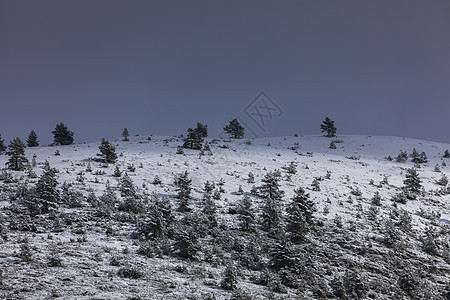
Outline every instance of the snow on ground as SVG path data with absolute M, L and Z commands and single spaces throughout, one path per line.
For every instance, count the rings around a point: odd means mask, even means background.
M 71 183 L 86 195 L 92 190 L 99 198 L 108 182 L 115 188 L 118 180 L 113 175 L 115 166 L 129 175 L 136 186 L 143 192 L 173 199 L 176 194 L 173 182 L 176 175 L 187 170 L 192 181 L 194 206 L 200 206 L 205 180 L 218 184 L 222 179 L 225 192 L 217 203 L 221 220 L 232 224 L 237 219 L 228 212 L 243 196 L 237 192 L 240 185 L 244 192 L 250 194 L 253 187 L 262 185 L 261 180 L 267 172 L 277 170 L 282 171 L 281 188 L 285 193 L 286 203 L 294 196 L 294 188 L 304 187 L 318 208 L 315 215 L 327 224 L 334 222 L 338 215 L 346 225 L 361 222 L 371 205 L 371 199 L 378 190 L 382 198 L 379 219 L 388 218 L 393 204 L 391 200 L 402 188 L 406 170 L 415 165 L 409 160 L 404 163 L 395 162 L 395 158 L 402 150 L 411 153 L 413 149 L 427 154 L 428 162 L 420 165 L 418 171 L 425 191 L 438 190 L 436 182 L 444 174 L 450 178 L 450 166 L 442 166 L 450 160 L 442 157 L 449 144 L 394 137 L 340 135 L 331 139 L 318 136 L 292 136 L 234 140 L 216 140 L 208 139 L 213 155 L 199 156 L 200 151 L 184 149 L 184 154 L 176 154 L 177 146 L 182 144 L 182 138 L 165 136 L 135 136 L 128 142 L 111 138 L 119 158 L 115 165 L 106 165 L 95 160 L 100 142 L 48 147 L 26 148 L 26 154 L 29 160 L 35 155 L 39 166 L 33 169 L 39 177 L 43 173 L 42 166 L 46 159 L 52 167 L 59 169 L 58 181 Z M 61 208 L 69 215 L 75 214 L 85 221 L 77 234 L 77 221 L 65 225 L 61 232 L 48 232 L 44 229 L 35 233 L 10 231 L 8 239 L 0 242 L 0 265 L 4 273 L 0 277 L 0 298 L 11 299 L 123 299 L 134 296 L 143 299 L 162 299 L 207 298 L 213 295 L 218 298 L 230 297 L 230 293 L 216 286 L 222 275 L 223 267 L 186 261 L 171 256 L 164 258 L 148 258 L 135 254 L 139 245 L 130 237 L 135 225 L 128 223 L 120 227 L 92 221 L 84 209 Z M 429 225 L 450 225 L 450 195 L 437 196 L 428 193 L 425 197 L 396 206 L 411 213 L 413 230 L 423 231 Z M 117 268 L 130 263 L 144 271 L 144 277 L 137 280 L 117 277 Z M 23 262 L 17 255 L 26 236 L 35 252 L 32 263 Z M 267 288 L 255 285 L 248 278 L 239 283 L 242 288 L 254 291 L 255 297 L 265 298 Z M 44 265 L 50 250 L 58 252 L 64 267 L 49 268 Z M 380 233 L 371 232 L 370 227 L 360 226 L 357 236 L 363 239 L 370 236 L 374 241 L 381 238 Z M 297 172 L 289 177 L 284 170 L 293 161 Z M 0 208 L 8 207 L 10 203 L 3 192 L 0 199 Z M 313 191 L 311 185 L 315 177 L 320 179 L 320 191 Z M 437 219 L 424 218 L 421 210 L 429 214 L 436 213 Z M 26 177 L 25 172 L 12 172 L 16 178 Z M 255 177 L 255 183 L 247 183 L 250 171 Z M 336 149 L 329 149 L 330 140 L 336 140 Z M 162 184 L 152 184 L 156 175 L 162 180 Z M 296 297 L 296 292 L 290 290 L 284 297 Z M 9 157 L 0 155 L 0 167 Z M 254 197 L 256 207 L 263 201 Z M 28 179 L 31 186 L 37 179 Z M 394 157 L 393 161 L 386 160 L 388 156 Z M 85 171 L 90 164 L 92 172 Z M 443 280 L 450 280 L 448 273 Z M 355 195 L 355 191 L 360 191 L 362 195 Z M 118 260 L 117 266 L 111 260 Z M 438 164 L 440 171 L 434 170 Z M 0 182 L 0 187 L 8 185 Z M 114 227 L 108 232 L 109 225 Z

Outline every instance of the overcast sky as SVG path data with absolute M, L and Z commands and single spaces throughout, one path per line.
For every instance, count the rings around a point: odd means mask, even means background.
M 219 135 L 223 126 L 232 118 L 239 117 L 256 136 L 274 136 L 298 134 L 320 135 L 319 124 L 328 115 L 334 120 L 339 134 L 392 135 L 450 142 L 450 1 L 446 0 L 308 1 L 198 1 L 32 0 L 0 0 L 0 133 L 6 141 L 18 136 L 24 139 L 33 128 L 42 143 L 51 143 L 51 132 L 57 123 L 64 122 L 75 132 L 75 143 L 119 136 L 125 126 L 132 134 L 179 135 L 199 122 L 208 124 L 210 136 Z M 269 99 L 256 98 L 262 90 Z

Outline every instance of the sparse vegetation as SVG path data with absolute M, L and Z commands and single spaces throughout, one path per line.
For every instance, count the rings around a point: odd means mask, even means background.
M 449 276 L 444 272 L 449 264 L 448 225 L 448 169 L 441 167 L 438 173 L 433 166 L 442 159 L 443 150 L 410 141 L 399 146 L 427 150 L 430 165 L 409 161 L 409 155 L 403 165 L 383 158 L 376 140 L 366 141 L 352 136 L 337 151 L 323 151 L 324 140 L 302 136 L 295 138 L 309 154 L 302 155 L 285 149 L 294 144 L 294 137 L 254 139 L 250 148 L 242 141 L 228 140 L 204 143 L 215 150 L 222 143 L 228 147 L 209 156 L 205 147 L 203 158 L 189 149 L 182 155 L 175 154 L 182 138 L 136 137 L 132 143 L 118 143 L 121 150 L 120 160 L 113 165 L 95 157 L 97 143 L 61 148 L 61 156 L 53 156 L 55 148 L 41 147 L 32 149 L 33 162 L 22 171 L 0 170 L 0 243 L 5 260 L 0 269 L 0 298 L 12 298 L 85 297 L 88 290 L 89 297 L 161 298 L 182 295 L 186 298 L 250 298 L 433 299 L 446 292 Z M 145 286 L 150 280 L 154 286 L 150 297 L 146 289 L 124 288 L 124 286 Z M 69 283 L 75 279 L 84 279 L 78 295 Z M 1 163 L 8 162 L 8 156 L 0 156 Z

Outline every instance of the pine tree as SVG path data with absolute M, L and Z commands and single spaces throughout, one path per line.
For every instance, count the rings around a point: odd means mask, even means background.
M 423 152 L 419 154 L 415 148 L 414 148 L 412 153 L 410 155 L 411 159 L 412 157 L 412 162 L 417 163 L 417 164 L 424 163 L 428 162 L 428 160 L 425 152 Z
M 319 191 L 321 190 L 320 186 L 320 182 L 318 178 L 315 177 L 313 180 L 312 184 L 311 185 L 313 191 Z
M 411 169 L 407 169 L 406 179 L 403 181 L 404 185 L 404 190 L 408 195 L 409 198 L 414 199 L 416 195 L 421 193 L 422 188 L 421 181 L 417 172 L 417 168 L 409 168 Z
M 212 197 L 212 193 L 215 187 L 215 184 L 208 181 L 207 180 L 204 184 L 204 190 L 203 201 L 206 201 Z
M 122 135 L 123 139 L 123 141 L 129 141 L 129 133 L 127 128 L 124 128 L 123 131 Z
M 117 156 L 115 151 L 115 147 L 107 140 L 106 140 L 103 138 L 99 147 L 99 149 L 101 153 L 101 155 L 106 163 L 115 163 L 117 159 Z
M 448 149 L 446 150 L 445 151 L 443 157 L 446 158 L 450 158 L 450 153 Z M 1 135 L 0 137 L 0 146 L 1 144 Z M 0 151 L 1 153 L 1 149 Z
M 118 178 L 121 177 L 122 172 L 120 170 L 118 165 L 116 165 L 114 171 L 113 176 Z
M 188 129 L 188 134 L 184 141 L 183 147 L 196 150 L 200 150 L 202 148 L 202 144 L 204 139 L 207 135 L 207 125 L 204 125 L 200 123 L 197 123 L 197 127 L 195 129 L 189 128 Z
M 179 210 L 182 211 L 190 211 L 189 205 L 189 201 L 190 201 L 192 197 L 191 194 L 191 184 L 192 180 L 188 178 L 188 172 L 186 171 L 177 176 L 175 179 L 174 183 L 177 189 L 178 193 L 177 197 L 179 200 Z
M 234 265 L 233 264 L 229 264 L 226 268 L 224 272 L 223 278 L 220 284 L 221 287 L 226 290 L 232 290 L 236 289 L 238 281 L 236 269 Z
M 280 241 L 275 243 L 274 247 L 270 250 L 270 259 L 269 264 L 270 268 L 274 269 L 274 270 L 278 271 L 282 269 L 287 269 L 295 273 L 299 272 L 298 271 L 300 259 L 297 253 L 289 242 L 284 241 Z
M 406 161 L 408 157 L 407 153 L 405 152 L 407 151 L 400 151 L 400 152 L 396 158 L 396 161 L 399 162 L 403 163 L 406 162 Z
M 260 188 L 260 195 L 264 198 L 268 199 L 269 198 L 275 201 L 281 201 L 283 197 L 284 193 L 284 191 L 280 190 L 279 185 L 279 181 L 281 176 L 281 172 L 278 170 L 275 171 L 267 173 L 262 180 L 263 184 Z
M 203 123 L 198 122 L 197 125 L 196 130 L 199 136 L 203 138 L 206 138 L 208 135 L 207 129 L 207 125 L 201 124 Z
M 448 177 L 444 174 L 442 174 L 441 178 L 435 182 L 439 185 L 444 186 L 446 186 L 449 182 L 449 181 Z
M 136 188 L 134 184 L 128 174 L 129 173 L 126 173 L 120 178 L 119 183 L 119 189 L 121 193 L 121 196 L 127 198 L 137 198 L 137 193 Z
M 294 189 L 295 195 L 292 199 L 292 202 L 288 206 L 286 210 L 287 214 L 287 223 L 286 230 L 290 235 L 292 242 L 297 243 L 304 241 L 305 236 L 310 230 L 313 225 L 313 212 L 315 211 L 314 204 L 309 198 L 309 194 L 305 194 L 305 190 L 303 188 L 299 188 L 295 190 Z
M 320 124 L 321 131 L 322 133 L 327 132 L 326 137 L 334 137 L 336 134 L 336 128 L 334 125 L 334 121 L 333 121 L 328 117 L 327 116 L 321 125 Z
M 415 148 L 414 148 L 411 154 L 410 155 L 410 156 L 412 160 L 412 162 L 418 163 L 418 159 L 420 155 Z
M 28 139 L 27 140 L 27 146 L 30 147 L 35 147 L 39 146 L 39 141 L 38 143 L 37 135 L 34 130 L 32 130 L 29 135 Z
M 181 226 L 177 231 L 175 238 L 175 242 L 172 247 L 175 254 L 181 257 L 191 259 L 197 259 L 197 253 L 200 251 L 199 238 L 198 234 L 194 230 L 189 227 L 185 226 Z
M 54 136 L 54 144 L 57 145 L 70 145 L 72 144 L 74 140 L 73 135 L 75 134 L 71 131 L 67 129 L 69 128 L 65 125 L 66 124 L 60 123 L 56 125 L 55 130 L 51 132 Z
M 252 208 L 252 202 L 250 198 L 246 194 L 241 200 L 238 205 L 238 214 L 239 214 L 238 218 L 240 221 L 240 228 L 245 231 L 246 231 L 250 230 L 254 222 L 255 217 Z
M 276 235 L 280 230 L 282 226 L 282 217 L 279 205 L 277 202 L 270 198 L 266 198 L 263 206 L 261 212 L 261 225 L 262 229 L 272 235 Z
M 106 187 L 103 193 L 96 202 L 92 203 L 92 204 L 96 209 L 96 215 L 100 217 L 109 217 L 115 206 L 118 201 L 116 194 L 110 185 L 108 180 L 107 184 L 106 182 Z
M 36 194 L 42 205 L 41 212 L 46 213 L 49 207 L 56 207 L 56 205 L 60 200 L 60 194 L 58 188 L 57 190 L 58 182 L 56 176 L 58 170 L 51 168 L 47 160 L 44 170 L 44 172 L 39 179 L 36 185 Z
M 1 133 L 0 135 L 0 154 L 6 150 L 6 146 L 4 145 L 4 141 L 1 136 Z
M 329 147 L 329 149 L 336 149 L 337 148 L 335 142 L 333 141 L 331 141 Z
M 139 236 L 148 239 L 158 239 L 162 238 L 166 229 L 164 220 L 163 216 L 161 212 L 156 205 L 152 205 L 146 212 L 147 217 L 145 221 L 139 224 L 138 225 L 138 232 Z
M 207 223 L 209 228 L 211 229 L 216 227 L 218 223 L 217 220 L 217 207 L 215 202 L 212 198 L 211 196 L 207 197 L 204 201 L 204 206 L 202 210 L 202 212 L 206 218 Z
M 5 153 L 10 157 L 7 163 L 6 164 L 7 168 L 16 171 L 20 171 L 25 169 L 29 164 L 28 160 L 25 155 L 25 146 L 22 141 L 18 138 L 16 138 L 12 141 L 11 141 L 9 146 L 8 147 L 8 151 Z
M 224 131 L 232 137 L 232 138 L 239 139 L 244 137 L 244 126 L 243 128 L 237 119 L 238 118 L 234 118 L 234 119 L 230 121 L 228 125 L 224 127 Z

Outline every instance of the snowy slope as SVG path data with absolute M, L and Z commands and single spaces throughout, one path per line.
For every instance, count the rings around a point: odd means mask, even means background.
M 294 188 L 303 187 L 316 205 L 315 217 L 323 225 L 309 236 L 314 247 L 327 247 L 327 240 L 335 245 L 334 237 L 350 235 L 352 241 L 368 241 L 376 252 L 371 259 L 342 250 L 342 262 L 323 277 L 332 291 L 330 280 L 338 268 L 344 273 L 349 260 L 365 266 L 369 264 L 384 264 L 389 269 L 389 262 L 379 260 L 392 254 L 392 250 L 383 244 L 383 225 L 391 216 L 393 207 L 399 210 L 406 210 L 412 218 L 412 231 L 402 239 L 408 246 L 406 252 L 417 260 L 432 264 L 443 272 L 425 275 L 426 281 L 440 297 L 449 281 L 449 260 L 445 257 L 448 245 L 448 227 L 450 223 L 450 194 L 437 195 L 433 192 L 442 188 L 435 183 L 444 175 L 450 178 L 450 158 L 443 158 L 444 151 L 450 148 L 449 144 L 394 137 L 356 136 L 341 136 L 331 139 L 319 136 L 281 137 L 234 140 L 208 140 L 213 155 L 199 156 L 200 151 L 185 149 L 183 154 L 176 154 L 177 148 L 183 142 L 178 137 L 136 136 L 129 142 L 111 139 L 119 156 L 117 166 L 129 175 L 141 194 L 154 194 L 176 205 L 174 177 L 187 170 L 192 181 L 193 200 L 191 204 L 194 210 L 201 210 L 204 184 L 206 180 L 218 184 L 222 179 L 224 192 L 217 202 L 219 223 L 229 228 L 236 228 L 236 215 L 228 213 L 244 196 L 238 192 L 239 186 L 252 198 L 257 214 L 263 203 L 263 199 L 251 194 L 251 188 L 261 186 L 261 180 L 268 171 L 281 170 L 280 189 L 285 191 L 283 209 L 294 195 Z M 139 243 L 130 237 L 135 228 L 134 222 L 101 221 L 89 217 L 92 209 L 86 203 L 83 208 L 59 208 L 68 216 L 78 216 L 72 223 L 68 222 L 61 232 L 49 232 L 42 228 L 35 233 L 10 229 L 7 234 L 7 240 L 0 241 L 0 265 L 3 271 L 0 298 L 11 299 L 46 299 L 52 296 L 64 299 L 125 299 L 132 296 L 144 299 L 224 298 L 230 298 L 232 293 L 218 287 L 225 265 L 202 261 L 189 261 L 169 255 L 151 258 L 136 254 Z M 58 183 L 69 183 L 86 196 L 90 191 L 100 198 L 108 181 L 114 189 L 118 184 L 117 178 L 113 176 L 115 165 L 106 165 L 95 160 L 100 142 L 63 146 L 27 148 L 26 153 L 29 160 L 35 155 L 39 166 L 33 169 L 39 177 L 43 173 L 42 165 L 45 160 L 59 170 Z M 395 158 L 402 150 L 411 153 L 414 148 L 427 154 L 428 162 L 420 165 L 418 171 L 426 194 L 404 204 L 391 201 L 402 189 L 406 169 L 415 166 L 410 160 L 404 163 L 395 162 Z M 256 298 L 265 298 L 274 291 L 268 287 L 254 284 L 252 277 L 259 276 L 259 272 L 244 269 L 237 287 Z M 420 239 L 430 225 L 441 234 L 441 254 L 433 256 L 422 251 Z M 18 184 L 0 182 L 2 189 L 0 205 L 3 209 L 3 223 L 5 229 L 14 216 L 8 209 L 11 205 L 11 190 L 17 189 Z M 132 264 L 144 271 L 144 276 L 136 280 L 117 276 L 118 267 L 110 263 L 114 256 L 124 264 Z M 383 284 L 392 289 L 381 292 L 371 288 L 369 292 L 379 299 L 393 297 L 399 274 L 395 271 L 388 270 L 383 276 Z M 318 298 L 311 288 L 288 288 L 286 293 L 275 293 L 276 297 L 295 297 Z M 24 262 L 16 256 L 26 236 L 33 248 L 33 262 Z M 377 191 L 383 199 L 375 223 L 367 220 L 372 198 Z M 51 250 L 61 253 L 62 267 L 50 268 L 44 266 Z M 364 267 L 363 273 L 368 282 L 376 283 L 380 272 Z M 26 178 L 26 172 L 11 172 L 20 183 L 26 179 L 32 187 L 38 178 Z M 285 169 L 293 161 L 297 171 L 288 178 Z M 320 179 L 320 191 L 313 191 L 311 185 L 315 177 Z M 255 174 L 255 183 L 249 183 L 247 179 L 249 172 Z M 0 166 L 4 166 L 8 156 L 0 155 Z M 336 149 L 329 149 L 330 140 L 337 140 Z M 345 230 L 333 229 L 340 220 Z M 162 184 L 152 184 L 156 175 L 162 180 Z M 322 258 L 318 265 L 326 264 L 329 258 Z M 386 160 L 387 155 L 393 157 L 394 161 Z M 129 166 L 134 166 L 136 171 L 129 171 Z M 92 172 L 85 171 L 90 164 Z

